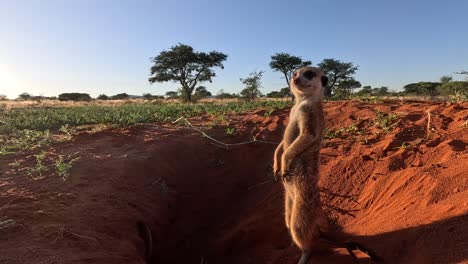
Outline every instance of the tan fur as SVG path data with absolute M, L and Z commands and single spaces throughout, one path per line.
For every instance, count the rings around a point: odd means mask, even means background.
M 302 250 L 303 254 L 309 253 L 319 239 L 320 231 L 326 229 L 327 223 L 326 217 L 322 209 L 317 185 L 319 174 L 319 154 L 324 126 L 323 108 L 322 104 L 323 90 L 321 78 L 324 74 L 320 69 L 311 67 L 303 67 L 294 73 L 291 83 L 291 89 L 296 99 L 295 105 L 291 110 L 289 121 L 282 141 L 275 151 L 274 160 L 274 175 L 281 174 L 285 191 L 285 222 L 295 244 Z M 316 76 L 309 80 L 303 75 L 307 71 L 313 71 Z

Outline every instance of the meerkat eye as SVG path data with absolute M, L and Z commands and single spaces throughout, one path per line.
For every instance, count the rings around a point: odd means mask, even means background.
M 314 78 L 317 74 L 315 72 L 311 71 L 307 71 L 303 73 L 303 76 L 308 80 L 310 80 Z

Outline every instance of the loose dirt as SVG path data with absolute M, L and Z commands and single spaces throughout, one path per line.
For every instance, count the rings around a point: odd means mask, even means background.
M 14 224 L 0 229 L 0 263 L 144 263 L 145 246 L 137 230 L 136 222 L 142 220 L 152 229 L 154 246 L 152 263 L 270 263 L 274 264 L 295 263 L 301 252 L 291 244 L 283 219 L 283 196 L 281 183 L 275 181 L 271 173 L 271 164 L 275 145 L 262 143 L 222 148 L 185 126 L 146 124 L 124 129 L 111 129 L 93 134 L 81 133 L 71 141 L 45 149 L 51 155 L 77 154 L 80 158 L 74 165 L 66 182 L 51 172 L 38 177 L 30 177 L 10 165 L 21 160 L 21 166 L 32 166 L 34 159 L 30 153 L 0 158 L 0 221 L 14 219 Z M 383 257 L 387 263 L 468 263 L 468 144 L 468 103 L 458 104 L 427 102 L 390 102 L 371 104 L 348 101 L 325 103 L 327 127 L 332 132 L 344 127 L 357 127 L 357 132 L 342 133 L 326 139 L 323 145 L 320 187 L 324 207 L 331 221 L 347 233 L 350 239 L 363 243 Z M 241 142 L 253 138 L 279 142 L 288 118 L 289 108 L 269 113 L 263 110 L 230 117 L 229 127 L 236 127 L 236 136 L 226 135 L 226 126 L 203 129 L 206 133 L 225 142 Z M 331 249 L 324 243 L 315 253 L 311 263 L 354 263 L 344 249 Z M 400 122 L 389 134 L 372 126 L 377 111 L 397 114 Z M 203 126 L 211 123 L 211 116 L 190 119 L 195 126 Z M 364 255 L 359 255 L 361 263 L 369 263 Z M 432 118 L 428 128 L 428 110 Z

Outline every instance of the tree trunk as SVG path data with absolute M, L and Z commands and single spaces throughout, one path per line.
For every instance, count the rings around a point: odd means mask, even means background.
M 294 95 L 291 91 L 290 81 L 287 74 L 285 73 L 284 73 L 287 84 L 290 90 L 291 98 L 292 102 L 296 101 L 295 100 Z

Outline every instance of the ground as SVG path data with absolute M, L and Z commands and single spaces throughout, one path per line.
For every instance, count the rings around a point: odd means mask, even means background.
M 46 173 L 34 177 L 18 171 L 14 166 L 20 161 L 23 167 L 35 162 L 30 153 L 0 157 L 0 263 L 145 263 L 144 254 L 145 246 L 136 226 L 137 221 L 143 221 L 152 229 L 154 246 L 152 263 L 296 263 L 301 253 L 292 245 L 284 224 L 282 186 L 270 173 L 275 144 L 260 142 L 225 148 L 204 137 L 197 131 L 183 125 L 142 124 L 126 128 L 114 128 L 91 134 L 83 132 L 70 141 L 44 148 L 51 155 L 79 155 L 66 181 L 56 175 Z M 326 103 L 326 130 L 322 151 L 320 189 L 324 207 L 330 220 L 353 240 L 363 243 L 376 252 L 389 263 L 468 263 L 468 103 L 392 102 L 370 104 L 348 101 Z M 279 143 L 290 109 L 271 112 L 260 110 L 228 117 L 231 126 L 236 128 L 234 133 L 227 133 L 225 127 L 218 126 L 202 130 L 222 142 L 234 143 L 255 139 Z M 325 244 L 319 246 L 310 263 L 354 263 L 344 249 L 331 249 Z M 206 115 L 189 119 L 197 128 L 210 123 L 211 117 Z M 360 262 L 368 263 L 364 255 L 360 254 Z

